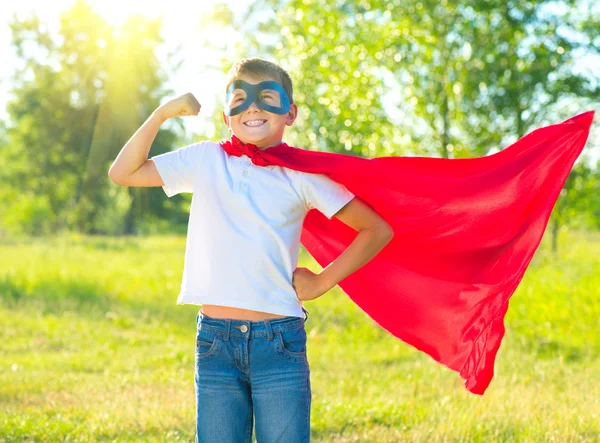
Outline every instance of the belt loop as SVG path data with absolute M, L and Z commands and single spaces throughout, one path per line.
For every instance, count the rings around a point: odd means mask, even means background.
M 273 333 L 271 324 L 270 320 L 266 319 L 264 320 L 265 326 L 265 328 L 267 335 L 268 340 L 271 341 L 273 338 Z
M 224 337 L 224 341 L 228 341 L 229 339 L 230 328 L 231 320 L 229 319 L 225 319 L 225 328 Z
M 302 306 L 302 309 L 304 313 L 304 322 L 306 322 L 308 318 L 309 314 L 309 311 Z

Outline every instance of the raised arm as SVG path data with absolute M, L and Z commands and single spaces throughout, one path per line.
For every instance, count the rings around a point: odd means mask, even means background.
M 123 186 L 165 186 L 152 160 L 148 160 L 148 155 L 153 142 L 162 124 L 171 117 L 198 115 L 201 105 L 190 92 L 167 102 L 158 107 L 134 134 L 124 146 L 111 166 L 108 172 L 109 178 L 116 184 Z

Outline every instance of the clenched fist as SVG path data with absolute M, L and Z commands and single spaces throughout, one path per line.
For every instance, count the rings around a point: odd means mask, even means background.
M 200 110 L 201 106 L 192 93 L 186 93 L 159 106 L 156 111 L 161 117 L 165 121 L 170 118 L 174 117 L 189 116 L 197 116 Z

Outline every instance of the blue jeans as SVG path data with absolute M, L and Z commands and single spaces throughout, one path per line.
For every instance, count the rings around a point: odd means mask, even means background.
M 239 443 L 252 441 L 254 418 L 257 443 L 290 443 L 310 441 L 310 419 L 311 397 L 310 372 L 307 356 L 305 323 L 309 312 L 303 308 L 305 318 L 289 317 L 255 321 L 210 318 L 200 311 L 197 317 L 197 327 L 195 369 L 196 418 L 196 443 Z

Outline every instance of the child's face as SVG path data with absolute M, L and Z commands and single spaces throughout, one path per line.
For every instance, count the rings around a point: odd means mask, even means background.
M 289 113 L 281 115 L 265 111 L 259 108 L 256 103 L 252 103 L 249 108 L 234 116 L 226 116 L 223 112 L 223 120 L 233 134 L 237 137 L 244 143 L 251 143 L 262 149 L 277 145 L 281 143 L 285 127 L 292 125 L 297 115 L 297 106 L 291 103 Z M 244 74 L 235 80 L 243 80 L 254 85 L 266 80 L 275 80 L 270 78 L 260 78 Z M 271 103 L 275 106 L 279 106 L 279 103 Z

